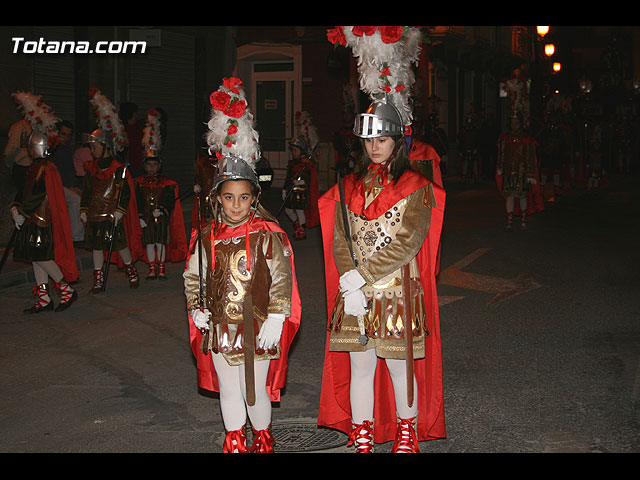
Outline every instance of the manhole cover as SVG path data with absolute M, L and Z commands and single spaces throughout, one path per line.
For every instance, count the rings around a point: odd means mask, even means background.
M 337 430 L 326 428 L 319 428 L 315 423 L 300 421 L 287 421 L 279 423 L 274 422 L 272 425 L 272 432 L 276 440 L 275 449 L 276 452 L 291 452 L 312 451 L 321 450 L 345 446 L 348 440 L 347 436 L 343 433 Z

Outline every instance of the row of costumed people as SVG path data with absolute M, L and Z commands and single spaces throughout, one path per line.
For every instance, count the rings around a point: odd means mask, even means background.
M 84 162 L 84 178 L 80 204 L 80 218 L 84 225 L 84 248 L 91 250 L 93 259 L 93 283 L 89 293 L 95 294 L 104 291 L 110 264 L 125 270 L 131 289 L 140 286 L 136 262 L 143 261 L 149 265 L 148 279 L 166 279 L 165 262 L 185 261 L 188 247 L 177 182 L 160 174 L 162 139 L 160 133 L 160 118 L 157 111 L 149 110 L 143 134 L 144 162 L 145 174 L 134 178 L 118 156 L 128 145 L 126 133 L 113 104 L 96 88 L 89 91 L 89 101 L 94 109 L 98 128 L 83 136 L 82 143 L 89 147 L 92 159 Z M 52 109 L 37 95 L 25 92 L 16 92 L 12 96 L 24 116 L 26 125 L 23 146 L 33 160 L 10 208 L 15 227 L 13 260 L 32 263 L 34 273 L 36 302 L 24 313 L 37 313 L 50 310 L 63 311 L 78 298 L 78 292 L 70 285 L 78 280 L 79 275 L 66 201 L 59 172 L 51 157 L 56 147 L 58 119 Z M 55 309 L 49 279 L 60 299 Z

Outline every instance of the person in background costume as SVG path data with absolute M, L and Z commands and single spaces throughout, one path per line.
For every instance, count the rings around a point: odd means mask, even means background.
M 248 109 L 241 81 L 236 78 L 225 78 L 221 87 L 211 95 L 212 113 L 207 141 L 213 151 L 217 151 L 218 167 L 211 194 L 213 218 L 202 228 L 198 224 L 193 230 L 184 278 L 189 320 L 191 345 L 197 363 L 199 387 L 220 393 L 220 405 L 226 434 L 223 447 L 224 453 L 241 452 L 269 453 L 274 451 L 274 438 L 271 431 L 271 402 L 280 401 L 280 393 L 285 384 L 290 344 L 299 327 L 301 308 L 295 273 L 293 252 L 286 234 L 259 202 L 260 188 L 255 168 L 260 152 L 252 114 Z M 246 429 L 248 415 L 254 438 L 252 445 L 248 447 Z
M 40 101 L 40 97 L 28 93 L 18 92 L 13 96 L 24 112 L 27 119 L 32 117 L 31 133 L 27 141 L 27 150 L 32 159 L 31 165 L 26 173 L 24 187 L 21 193 L 21 198 L 11 206 L 10 211 L 18 232 L 16 238 L 13 257 L 17 261 L 26 261 L 32 264 L 36 285 L 33 292 L 37 299 L 36 303 L 23 313 L 33 314 L 55 309 L 49 290 L 49 277 L 53 282 L 61 303 L 55 308 L 56 313 L 70 307 L 77 298 L 77 292 L 68 284 L 79 279 L 67 208 L 61 178 L 55 165 L 50 159 L 51 145 L 55 143 L 57 132 L 55 125 L 58 120 L 48 106 Z
M 435 265 L 444 211 L 445 193 L 442 188 L 411 168 L 405 135 L 413 117 L 407 92 L 414 80 L 411 64 L 417 62 L 421 37 L 419 29 L 396 27 L 339 27 L 329 31 L 329 38 L 351 46 L 359 61 L 360 84 L 373 100 L 367 111 L 357 117 L 353 132 L 362 139 L 365 155 L 360 172 L 348 175 L 321 197 L 319 203 L 322 230 L 329 318 L 318 423 L 347 433 L 357 452 L 368 453 L 373 451 L 375 443 L 394 441 L 392 452 L 419 452 L 418 441 L 445 437 L 439 317 L 435 279 Z M 364 33 L 360 28 L 371 28 Z
M 296 125 L 298 134 L 291 142 L 289 146 L 292 158 L 287 167 L 287 172 L 282 191 L 286 215 L 292 221 L 295 231 L 295 239 L 306 239 L 306 229 L 316 227 L 319 222 L 317 204 L 319 193 L 317 174 L 313 159 L 318 144 L 318 140 L 315 128 L 312 123 L 307 112 L 296 112 Z
M 159 156 L 162 146 L 160 116 L 154 108 L 148 111 L 148 118 L 143 134 L 142 142 L 144 147 L 143 164 L 146 174 L 135 178 L 135 190 L 140 226 L 142 230 L 142 242 L 146 250 L 146 260 L 149 267 L 148 280 L 159 278 L 167 280 L 165 264 L 167 261 L 174 262 L 184 261 L 187 253 L 187 242 L 182 208 L 178 193 L 178 184 L 173 180 L 160 174 L 162 162 Z
M 526 214 L 543 210 L 542 192 L 539 187 L 536 149 L 537 145 L 534 139 L 524 132 L 521 114 L 514 109 L 511 119 L 511 131 L 500 136 L 498 140 L 498 156 L 496 168 L 496 179 L 498 188 L 505 199 L 505 205 L 507 217 L 506 231 L 512 231 L 513 227 L 513 213 L 521 215 L 521 228 L 526 229 Z M 516 196 L 519 200 L 519 204 L 515 205 Z
M 82 220 L 85 224 L 85 248 L 93 251 L 94 279 L 90 293 L 99 293 L 104 289 L 105 260 L 111 248 L 112 254 L 110 261 L 124 267 L 131 288 L 137 288 L 139 284 L 139 277 L 134 263 L 143 256 L 141 241 L 141 232 L 135 198 L 133 180 L 127 167 L 115 157 L 127 144 L 126 135 L 112 104 L 99 90 L 93 88 L 90 92 L 90 100 L 96 111 L 99 128 L 89 134 L 85 134 L 83 143 L 89 144 L 93 159 L 84 163 L 85 174 L 80 208 Z

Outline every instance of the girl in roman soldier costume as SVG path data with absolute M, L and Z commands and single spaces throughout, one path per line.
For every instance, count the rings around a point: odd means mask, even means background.
M 319 221 L 317 204 L 319 193 L 317 174 L 313 159 L 314 154 L 319 142 L 316 131 L 307 112 L 296 112 L 296 118 L 297 136 L 290 142 L 289 146 L 292 158 L 287 167 L 287 173 L 283 187 L 282 194 L 286 215 L 294 225 L 296 239 L 306 239 L 306 228 L 311 228 L 318 225 Z
M 445 194 L 442 188 L 411 168 L 405 135 L 412 120 L 412 113 L 407 92 L 414 80 L 410 64 L 417 61 L 421 39 L 419 30 L 407 27 L 338 27 L 329 31 L 329 39 L 351 47 L 358 60 L 361 88 L 372 97 L 372 102 L 367 111 L 356 118 L 354 133 L 362 139 L 365 156 L 358 172 L 346 176 L 321 197 L 319 204 L 323 241 L 329 319 L 318 424 L 345 431 L 358 452 L 373 452 L 374 444 L 394 440 L 393 452 L 418 452 L 418 441 L 445 437 L 439 316 L 435 278 L 435 266 L 444 210 Z
M 498 157 L 496 165 L 496 179 L 498 188 L 505 199 L 505 206 L 507 214 L 507 220 L 506 231 L 512 231 L 513 214 L 521 215 L 521 228 L 526 229 L 526 215 L 544 210 L 544 205 L 538 177 L 537 152 L 537 142 L 523 130 L 523 116 L 518 110 L 513 110 L 511 117 L 511 131 L 500 136 L 498 140 Z M 516 196 L 520 203 L 516 206 Z
M 54 311 L 58 312 L 67 309 L 77 298 L 77 292 L 68 284 L 78 280 L 78 273 L 67 208 L 61 178 L 54 163 L 49 160 L 51 144 L 55 141 L 57 135 L 56 122 L 59 121 L 48 106 L 40 101 L 40 97 L 25 92 L 16 92 L 14 98 L 24 113 L 31 126 L 31 133 L 27 142 L 27 150 L 32 159 L 32 163 L 26 173 L 24 187 L 20 194 L 20 199 L 13 203 L 10 210 L 18 232 L 15 241 L 14 260 L 32 262 L 36 285 L 33 292 L 37 299 L 36 304 L 23 312 L 31 314 L 53 309 L 54 305 L 49 292 L 49 278 L 51 278 L 61 301 Z
M 135 190 L 139 216 L 139 222 L 142 229 L 142 243 L 146 249 L 146 260 L 149 266 L 149 271 L 147 279 L 167 279 L 165 265 L 165 261 L 176 262 L 185 260 L 187 249 L 186 235 L 182 208 L 178 193 L 178 185 L 174 180 L 159 174 L 162 164 L 159 154 L 162 147 L 160 117 L 156 109 L 148 110 L 147 122 L 143 132 L 143 164 L 146 174 L 135 178 Z
M 85 134 L 83 143 L 89 144 L 93 159 L 84 163 L 85 175 L 80 210 L 81 219 L 85 224 L 85 247 L 93 251 L 94 279 L 90 293 L 100 293 L 105 287 L 106 260 L 124 267 L 131 287 L 136 289 L 139 285 L 139 277 L 134 263 L 143 256 L 141 240 L 142 235 L 135 198 L 133 180 L 126 165 L 119 161 L 115 156 L 127 146 L 126 134 L 113 105 L 98 89 L 93 88 L 90 92 L 90 103 L 94 106 L 99 128 L 89 134 Z M 112 252 L 112 257 L 108 258 L 108 252 Z
M 247 106 L 240 79 L 225 78 L 222 86 L 211 95 L 212 113 L 207 141 L 211 149 L 217 153 L 218 167 L 209 196 L 212 202 L 213 219 L 204 225 L 197 223 L 193 231 L 184 278 L 190 328 L 191 346 L 197 362 L 199 387 L 220 393 L 220 403 L 226 434 L 222 452 L 273 452 L 274 440 L 271 431 L 271 401 L 280 401 L 280 392 L 285 384 L 290 344 L 299 327 L 301 308 L 295 273 L 293 252 L 286 234 L 259 202 L 260 188 L 254 165 L 260 157 L 258 135 L 253 126 L 253 117 Z M 248 446 L 245 427 L 248 415 L 254 435 L 253 445 Z

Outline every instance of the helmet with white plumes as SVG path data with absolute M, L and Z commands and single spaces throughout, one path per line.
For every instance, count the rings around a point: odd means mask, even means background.
M 255 171 L 256 165 L 261 156 L 258 133 L 254 127 L 254 118 L 248 106 L 241 79 L 233 77 L 223 79 L 223 83 L 218 90 L 211 94 L 210 101 L 212 107 L 211 118 L 208 123 L 209 130 L 205 135 L 210 153 L 214 152 L 218 160 L 216 173 L 214 177 L 212 188 L 216 189 L 221 183 L 227 180 L 248 180 L 260 190 L 260 185 Z
M 34 158 L 43 158 L 49 155 L 58 135 L 58 130 L 57 125 L 60 120 L 49 106 L 41 101 L 41 96 L 25 92 L 19 91 L 11 95 L 31 127 L 31 132 L 26 143 L 29 154 Z
M 122 122 L 112 102 L 96 88 L 92 88 L 89 93 L 90 103 L 94 108 L 98 128 L 91 133 L 83 135 L 83 143 L 100 143 L 107 146 L 113 153 L 118 153 L 127 148 L 128 144 L 127 135 Z
M 159 112 L 155 109 L 150 109 L 147 113 L 147 120 L 143 132 L 142 142 L 144 159 L 155 159 L 160 161 L 159 156 L 163 146 L 161 132 L 161 117 Z
M 295 113 L 295 138 L 291 141 L 290 145 L 298 146 L 306 156 L 311 157 L 314 155 L 319 143 L 319 137 L 317 133 L 317 130 L 312 121 L 310 114 L 306 111 L 300 111 Z
M 329 30 L 328 35 L 329 40 L 351 48 L 357 63 L 361 90 L 370 96 L 371 104 L 366 112 L 357 116 L 354 125 L 354 134 L 362 138 L 403 135 L 408 133 L 413 120 L 413 109 L 410 91 L 416 79 L 411 64 L 417 64 L 421 48 L 422 34 L 418 28 L 405 26 L 384 26 L 372 27 L 344 26 Z

